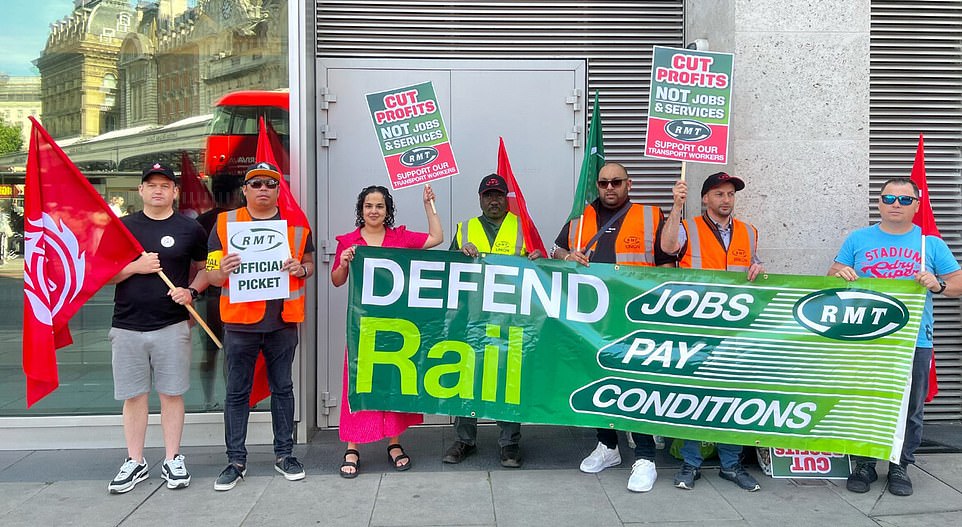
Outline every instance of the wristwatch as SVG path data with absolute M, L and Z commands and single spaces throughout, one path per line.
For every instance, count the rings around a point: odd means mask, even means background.
M 197 290 L 192 287 L 187 288 L 190 293 L 193 300 L 196 300 L 200 295 L 200 294 Z
M 940 294 L 944 292 L 946 288 L 946 283 L 942 278 L 938 278 L 938 282 L 940 286 L 940 287 L 937 291 L 933 291 L 933 294 Z

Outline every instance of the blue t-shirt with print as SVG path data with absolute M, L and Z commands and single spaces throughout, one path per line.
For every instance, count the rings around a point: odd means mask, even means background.
M 860 277 L 906 279 L 914 279 L 914 275 L 920 271 L 921 253 L 921 229 L 917 226 L 913 226 L 912 230 L 904 234 L 889 234 L 876 225 L 860 229 L 850 234 L 841 247 L 835 259 L 838 263 L 852 267 Z M 943 240 L 933 236 L 926 236 L 926 269 L 936 275 L 941 276 L 960 270 L 960 266 Z M 921 327 L 917 340 L 917 347 L 929 348 L 933 346 L 932 339 L 933 315 L 931 292 L 926 297 Z

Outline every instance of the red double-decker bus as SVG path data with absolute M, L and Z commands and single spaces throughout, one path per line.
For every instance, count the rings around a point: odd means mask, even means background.
M 285 151 L 289 152 L 290 139 L 289 130 L 289 90 L 267 91 L 250 90 L 227 93 L 216 102 L 206 141 L 205 172 L 208 176 L 227 175 L 243 175 L 246 168 L 255 162 L 255 155 L 257 146 L 259 117 L 264 117 L 265 121 L 277 135 L 284 147 Z M 287 156 L 278 156 L 278 163 L 286 165 Z M 279 166 L 284 174 L 290 171 L 288 166 Z

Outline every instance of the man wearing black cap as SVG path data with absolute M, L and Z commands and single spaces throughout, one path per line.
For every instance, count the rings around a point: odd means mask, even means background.
M 111 282 L 116 284 L 114 313 L 109 338 L 111 342 L 115 398 L 123 401 L 123 424 L 128 453 L 127 458 L 116 477 L 108 485 L 109 493 L 125 493 L 148 477 L 148 466 L 143 454 L 148 418 L 148 398 L 152 379 L 161 401 L 161 423 L 166 453 L 160 473 L 170 489 L 187 487 L 191 479 L 179 450 L 184 422 L 184 404 L 182 394 L 188 390 L 191 359 L 190 331 L 188 325 L 188 313 L 184 306 L 191 303 L 208 285 L 204 264 L 206 256 L 206 237 L 203 229 L 196 221 L 176 212 L 172 206 L 179 193 L 177 178 L 169 167 L 154 163 L 144 170 L 139 190 L 144 206 L 142 211 L 122 217 L 121 221 L 145 249 L 145 253 L 125 267 Z M 162 270 L 176 287 L 170 290 L 158 273 Z M 191 282 L 190 275 L 192 269 L 199 271 Z
M 666 253 L 677 255 L 680 267 L 687 268 L 734 271 L 746 273 L 749 282 L 765 271 L 756 253 L 758 234 L 754 226 L 734 218 L 735 194 L 745 188 L 743 180 L 723 172 L 718 172 L 709 176 L 703 184 L 701 195 L 705 211 L 701 216 L 681 222 L 680 218 L 687 196 L 687 183 L 681 179 L 673 187 L 674 206 L 665 224 L 661 239 L 661 247 Z M 760 486 L 739 462 L 742 446 L 716 443 L 721 465 L 720 476 L 751 492 L 759 490 Z M 674 484 L 677 488 L 692 490 L 695 480 L 700 479 L 700 468 L 703 461 L 699 441 L 685 441 L 681 451 L 683 458 L 683 465 L 674 478 Z
M 572 220 L 564 226 L 555 241 L 552 257 L 588 266 L 590 262 L 595 262 L 646 267 L 668 265 L 673 265 L 673 258 L 661 252 L 657 237 L 664 215 L 659 207 L 631 203 L 629 192 L 632 185 L 626 168 L 619 163 L 606 162 L 599 171 L 597 180 L 598 198 L 585 208 L 582 217 Z M 635 445 L 635 459 L 628 480 L 627 489 L 633 492 L 649 492 L 657 478 L 655 463 L 656 448 L 653 436 L 646 434 L 630 433 Z M 587 473 L 598 473 L 610 467 L 620 465 L 622 461 L 619 449 L 617 431 L 609 428 L 597 428 L 598 445 L 581 463 L 580 470 Z
M 542 256 L 538 250 L 528 253 L 525 245 L 520 219 L 508 210 L 507 197 L 509 190 L 505 181 L 500 175 L 490 174 L 482 179 L 479 186 L 479 199 L 482 215 L 459 223 L 450 250 L 459 250 L 467 256 L 476 257 L 481 253 L 526 256 L 533 260 Z M 458 416 L 455 420 L 455 428 L 459 439 L 445 452 L 443 463 L 457 464 L 476 451 L 477 418 Z M 500 431 L 499 445 L 501 466 L 508 468 L 518 468 L 523 464 L 519 445 L 521 423 L 497 421 Z
M 263 353 L 271 392 L 271 414 L 274 436 L 275 470 L 290 481 L 305 479 L 304 467 L 293 454 L 294 407 L 295 403 L 292 376 L 294 356 L 298 341 L 297 324 L 304 321 L 306 284 L 314 269 L 314 247 L 308 225 L 298 225 L 278 205 L 281 175 L 275 166 L 262 162 L 251 166 L 247 171 L 243 188 L 246 206 L 219 214 L 215 228 L 208 240 L 207 268 L 211 284 L 221 288 L 220 311 L 224 326 L 227 381 L 224 415 L 227 453 L 229 463 L 214 482 L 214 490 L 229 491 L 246 475 L 247 451 L 245 444 L 250 410 L 249 403 L 257 355 Z M 254 222 L 266 220 L 287 220 L 291 257 L 283 261 L 280 271 L 289 273 L 289 295 L 287 299 L 245 301 L 231 300 L 230 275 L 241 266 L 241 254 L 228 252 L 227 225 L 233 222 Z

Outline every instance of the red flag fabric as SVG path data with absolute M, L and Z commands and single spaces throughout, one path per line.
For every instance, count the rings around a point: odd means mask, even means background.
M 180 192 L 178 211 L 194 219 L 202 213 L 212 209 L 215 205 L 212 193 L 201 180 L 199 175 L 187 152 L 182 152 L 181 161 Z
M 104 284 L 143 252 L 142 247 L 112 212 L 103 199 L 38 122 L 31 116 L 32 128 L 26 169 L 25 208 L 23 367 L 26 378 L 27 408 L 59 387 L 56 349 L 72 343 L 67 322 Z
M 268 128 L 262 116 L 259 121 L 259 130 L 257 147 L 255 155 L 255 163 L 266 162 L 278 167 L 285 173 L 289 164 L 289 156 L 275 133 Z M 280 181 L 280 189 L 278 199 L 278 205 L 282 217 L 293 225 L 310 228 L 308 219 L 295 200 L 283 176 Z M 259 354 L 255 364 L 254 378 L 249 403 L 252 408 L 259 402 L 271 395 L 269 384 L 267 377 L 266 364 L 263 354 Z M 283 160 L 283 165 L 278 163 L 278 159 Z
M 924 137 L 920 134 L 916 153 L 911 174 L 911 180 L 918 186 L 920 195 L 920 206 L 912 222 L 919 226 L 924 236 L 935 236 L 941 238 L 941 234 L 937 228 L 931 204 L 927 183 L 924 156 Z M 934 350 L 929 373 L 929 388 L 925 402 L 931 402 L 938 393 L 938 386 Z
M 513 174 L 506 151 L 503 139 L 499 137 L 499 146 L 497 170 L 497 174 L 504 178 L 508 187 L 508 205 L 510 212 L 518 216 L 520 220 L 525 244 L 529 253 L 535 250 L 540 251 L 542 257 L 547 257 L 548 255 L 541 237 L 528 212 L 522 192 Z
M 285 159 L 289 156 L 274 133 L 269 131 L 262 116 L 259 122 L 259 131 L 257 148 L 255 156 L 255 163 L 267 162 L 281 168 L 283 174 L 284 168 L 278 163 L 277 158 Z M 282 217 L 295 226 L 310 228 L 309 222 L 305 214 L 294 199 L 289 186 L 282 176 L 280 183 L 280 190 L 278 202 Z M 271 139 L 270 134 L 273 134 L 275 139 Z

